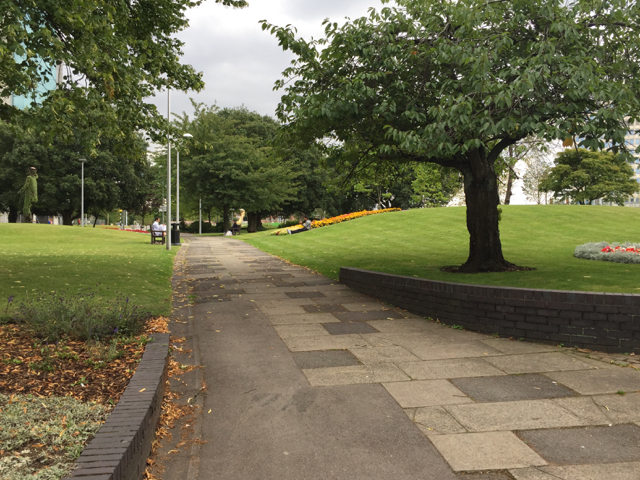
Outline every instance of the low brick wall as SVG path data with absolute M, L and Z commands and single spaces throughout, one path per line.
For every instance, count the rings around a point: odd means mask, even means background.
M 124 393 L 116 406 L 96 435 L 86 446 L 77 462 L 78 469 L 63 480 L 138 480 L 142 479 L 148 457 L 150 453 L 162 405 L 166 375 L 166 365 L 168 361 L 169 334 L 154 334 L 151 341 L 147 344 L 142 358 Z
M 462 326 L 469 330 L 542 342 L 609 352 L 630 352 L 640 353 L 640 295 L 546 290 L 472 285 L 437 281 L 387 274 L 352 268 L 340 268 L 340 282 L 359 292 L 373 296 L 391 304 L 422 316 L 438 319 L 443 323 Z

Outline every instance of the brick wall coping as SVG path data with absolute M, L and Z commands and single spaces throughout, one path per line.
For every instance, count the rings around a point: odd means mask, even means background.
M 169 334 L 152 334 L 140 362 L 125 391 L 114 409 L 94 437 L 85 447 L 77 461 L 77 469 L 62 480 L 141 480 L 146 467 L 146 462 L 150 452 L 160 414 L 163 399 L 169 348 Z
M 342 267 L 340 271 L 340 282 L 360 292 L 377 297 L 391 304 L 423 316 L 436 318 L 445 323 L 459 325 L 470 330 L 540 342 L 611 352 L 640 353 L 640 294 L 630 294 L 551 290 L 465 284 L 424 279 Z

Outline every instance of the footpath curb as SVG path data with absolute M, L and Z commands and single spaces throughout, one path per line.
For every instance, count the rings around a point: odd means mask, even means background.
M 146 462 L 151 450 L 162 404 L 167 373 L 166 368 L 169 357 L 169 334 L 152 334 L 139 364 L 125 391 L 115 408 L 92 440 L 85 447 L 76 463 L 78 468 L 62 480 L 141 480 L 146 467 Z

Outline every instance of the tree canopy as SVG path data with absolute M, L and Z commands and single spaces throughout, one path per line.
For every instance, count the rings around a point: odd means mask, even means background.
M 144 128 L 154 131 L 158 129 L 161 118 L 148 99 L 161 89 L 199 90 L 204 86 L 200 75 L 191 66 L 180 63 L 182 42 L 174 36 L 188 26 L 185 10 L 201 4 L 203 0 L 144 0 L 122 2 L 110 0 L 56 0 L 48 1 L 0 0 L 2 19 L 0 23 L 0 97 L 15 95 L 36 96 L 42 85 L 55 79 L 56 67 L 62 67 L 63 76 L 57 88 L 45 93 L 37 118 L 40 125 L 54 131 L 59 139 L 72 136 L 72 127 L 90 121 L 82 113 L 96 109 L 111 116 L 110 127 L 122 131 Z M 0 102 L 0 118 L 6 119 L 20 112 L 16 108 Z M 214 0 L 227 6 L 242 7 L 247 5 L 246 0 Z M 93 132 L 97 144 L 100 132 Z
M 554 168 L 553 166 L 540 186 L 543 191 L 551 191 L 557 199 L 568 200 L 580 204 L 589 204 L 598 199 L 624 206 L 624 202 L 632 195 L 639 191 L 639 185 L 633 177 L 634 172 L 627 162 L 619 156 L 609 152 L 594 152 L 583 149 L 567 149 L 556 156 Z
M 503 258 L 498 226 L 498 189 L 494 163 L 505 149 L 530 135 L 548 140 L 580 137 L 582 146 L 597 149 L 610 142 L 612 151 L 629 156 L 623 141 L 630 122 L 637 120 L 640 109 L 640 5 L 624 0 L 514 0 L 506 2 L 479 0 L 397 0 L 398 7 L 370 11 L 369 16 L 346 22 L 343 26 L 326 22 L 324 39 L 307 41 L 297 38 L 293 27 L 277 27 L 264 22 L 263 27 L 276 35 L 282 47 L 298 56 L 277 86 L 286 90 L 277 112 L 292 139 L 323 145 L 339 144 L 359 152 L 359 162 L 429 162 L 457 169 L 464 177 L 470 247 L 468 259 L 459 271 L 503 271 L 514 267 Z
M 223 212 L 225 229 L 229 229 L 229 215 L 232 208 L 243 208 L 248 213 L 257 215 L 262 212 L 279 210 L 287 201 L 295 200 L 298 189 L 295 180 L 297 176 L 290 161 L 276 155 L 270 144 L 278 127 L 277 122 L 268 116 L 262 116 L 245 108 L 220 110 L 216 107 L 208 107 L 196 103 L 193 120 L 184 114 L 176 125 L 177 131 L 190 133 L 193 137 L 184 143 L 183 152 L 181 156 L 182 184 L 187 187 L 188 199 L 193 203 L 202 197 L 204 209 L 216 207 Z

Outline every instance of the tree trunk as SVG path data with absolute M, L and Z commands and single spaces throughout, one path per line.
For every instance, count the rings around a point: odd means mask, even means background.
M 9 208 L 9 212 L 8 219 L 9 223 L 17 223 L 18 215 L 18 210 L 15 208 L 10 206 Z
M 260 221 L 260 212 L 251 212 L 247 214 L 247 232 L 250 233 L 256 233 L 258 229 L 258 224 Z
M 225 233 L 230 230 L 231 226 L 230 225 L 230 206 L 226 203 L 223 207 L 223 225 L 224 227 L 223 232 Z
M 97 223 L 98 218 L 97 214 L 96 216 L 94 216 L 93 228 L 95 228 Z
M 513 172 L 511 168 L 509 170 L 507 184 L 505 198 L 504 204 L 509 206 L 510 202 L 510 199 L 512 195 L 513 176 Z
M 463 172 L 464 178 L 464 188 L 467 208 L 466 212 L 467 226 L 470 236 L 469 256 L 465 264 L 458 271 L 468 273 L 505 271 L 514 266 L 505 260 L 502 253 L 498 221 L 498 212 L 499 196 L 497 180 L 493 163 L 488 160 L 484 152 L 475 150 L 469 153 L 468 160 Z
M 68 211 L 70 212 L 62 212 L 63 224 L 64 225 L 66 225 L 71 226 L 72 224 L 73 219 L 72 218 L 72 212 Z

